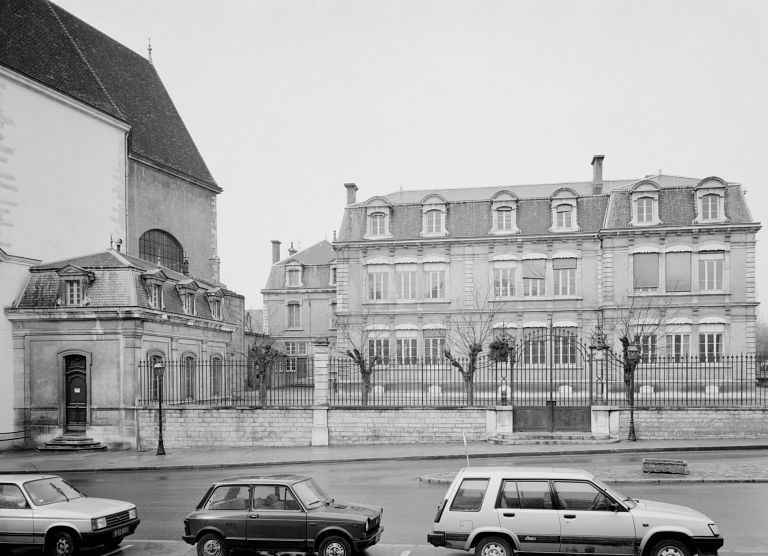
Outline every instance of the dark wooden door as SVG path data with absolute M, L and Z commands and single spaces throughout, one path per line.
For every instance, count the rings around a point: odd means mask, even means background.
M 84 356 L 76 355 L 72 356 L 68 356 L 65 361 L 65 384 L 66 406 L 66 419 L 65 430 L 69 432 L 83 432 L 86 430 L 87 418 L 87 400 L 86 361 Z

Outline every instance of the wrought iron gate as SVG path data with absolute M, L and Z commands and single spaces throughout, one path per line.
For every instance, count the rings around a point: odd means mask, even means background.
M 593 385 L 590 352 L 586 344 L 575 335 L 551 326 L 547 328 L 541 328 L 523 336 L 515 344 L 514 363 L 509 366 L 508 379 L 502 370 L 502 389 L 513 394 L 513 415 L 515 432 L 586 432 L 591 430 L 591 402 L 593 398 Z

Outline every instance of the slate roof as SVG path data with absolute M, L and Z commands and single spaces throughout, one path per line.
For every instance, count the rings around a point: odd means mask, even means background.
M 290 263 L 300 263 L 302 267 L 302 286 L 295 289 L 324 289 L 330 287 L 330 277 L 331 267 L 336 260 L 335 253 L 332 246 L 326 239 L 312 246 L 272 265 L 265 290 L 285 289 L 286 270 Z
M 132 153 L 198 180 L 220 191 L 175 107 L 154 67 L 148 60 L 47 0 L 1 0 L 0 5 L 0 64 L 130 124 L 129 148 Z
M 89 308 L 110 307 L 133 307 L 150 308 L 147 292 L 141 274 L 160 268 L 169 279 L 163 285 L 164 313 L 184 314 L 181 298 L 175 287 L 178 283 L 192 278 L 204 287 L 195 294 L 196 316 L 205 319 L 212 319 L 206 293 L 219 285 L 185 275 L 174 271 L 113 250 L 107 251 L 34 266 L 30 270 L 30 278 L 16 306 L 20 309 L 49 309 L 58 307 L 56 302 L 61 295 L 61 280 L 57 274 L 58 270 L 70 265 L 78 267 L 93 273 L 95 280 L 88 286 L 87 295 L 90 300 Z M 223 288 L 221 293 L 233 293 Z
M 654 175 L 634 180 L 616 180 L 604 182 L 602 194 L 594 195 L 592 182 L 582 182 L 494 187 L 400 191 L 382 196 L 392 205 L 390 231 L 395 241 L 420 239 L 422 224 L 422 200 L 429 195 L 436 194 L 445 198 L 448 204 L 448 215 L 446 223 L 449 238 L 488 237 L 492 227 L 491 198 L 501 191 L 510 191 L 517 196 L 517 226 L 522 235 L 559 234 L 564 232 L 549 232 L 552 223 L 550 198 L 558 189 L 569 188 L 577 194 L 577 223 L 581 231 L 594 233 L 605 229 L 630 227 L 631 216 L 631 203 L 629 191 L 635 184 L 646 179 L 652 180 L 660 186 L 659 203 L 662 226 L 691 226 L 695 216 L 695 198 L 694 187 L 700 183 L 701 179 L 666 175 Z M 366 232 L 366 201 L 346 206 L 338 235 L 338 241 L 361 241 Z M 725 211 L 730 223 L 753 223 L 739 184 L 727 184 L 725 199 Z

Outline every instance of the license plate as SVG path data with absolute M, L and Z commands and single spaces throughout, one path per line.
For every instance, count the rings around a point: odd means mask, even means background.
M 130 528 L 128 527 L 120 527 L 122 528 L 115 529 L 112 533 L 112 537 L 114 538 L 127 535 L 129 532 Z

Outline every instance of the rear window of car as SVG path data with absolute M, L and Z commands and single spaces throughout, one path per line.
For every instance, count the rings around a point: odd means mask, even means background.
M 480 511 L 484 497 L 488 487 L 489 479 L 475 478 L 463 480 L 450 506 L 450 510 L 455 511 Z

